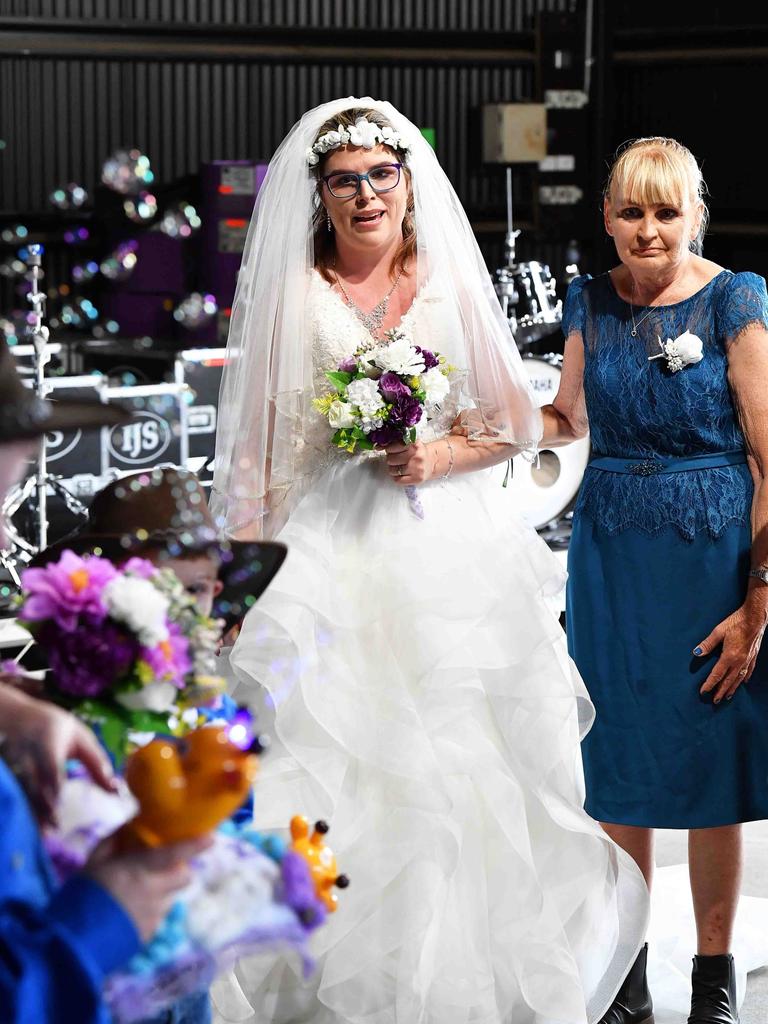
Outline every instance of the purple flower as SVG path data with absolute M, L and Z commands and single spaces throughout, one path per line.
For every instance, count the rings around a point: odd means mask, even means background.
M 338 370 L 341 372 L 350 373 L 355 373 L 357 370 L 357 360 L 354 356 L 350 356 L 342 361 L 338 366 Z
M 418 346 L 415 346 L 416 351 L 422 355 L 425 365 L 425 371 L 435 367 L 439 366 L 439 359 L 430 351 Z
M 141 649 L 140 656 L 150 667 L 157 681 L 164 681 L 171 682 L 180 689 L 184 686 L 184 677 L 192 670 L 192 663 L 189 651 L 189 644 L 187 640 L 182 634 L 179 625 L 170 622 L 168 639 L 154 647 Z
M 409 397 L 412 393 L 410 388 L 400 378 L 396 373 L 390 371 L 383 374 L 379 380 L 379 389 L 384 398 L 389 401 L 393 401 L 401 397 Z
M 403 428 L 389 423 L 371 432 L 368 436 L 369 440 L 375 445 L 381 447 L 385 447 L 390 444 L 403 441 Z
M 57 689 L 76 697 L 95 697 L 112 687 L 114 683 L 126 674 L 136 659 L 138 648 L 134 640 L 112 623 L 106 621 L 94 629 L 83 628 L 73 632 L 63 632 L 54 622 L 44 624 L 37 637 L 40 645 L 48 654 L 52 682 Z
M 121 566 L 121 571 L 143 579 L 149 579 L 155 576 L 158 572 L 157 567 L 150 561 L 146 559 L 134 556 L 129 559 Z
M 423 414 L 423 407 L 419 400 L 411 395 L 396 398 L 389 415 L 389 423 L 404 428 L 414 427 L 421 419 Z
M 108 612 L 102 600 L 102 593 L 107 583 L 118 575 L 118 570 L 106 559 L 94 556 L 81 558 L 70 550 L 65 550 L 58 561 L 41 568 L 29 568 L 22 575 L 22 585 L 26 596 L 20 618 L 30 622 L 53 620 L 64 632 L 71 632 L 84 623 L 92 627 L 103 622 Z

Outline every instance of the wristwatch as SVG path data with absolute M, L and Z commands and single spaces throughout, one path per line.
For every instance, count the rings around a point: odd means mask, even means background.
M 760 567 L 762 568 L 751 569 L 748 574 L 750 577 L 754 577 L 761 580 L 764 583 L 768 584 L 768 568 L 764 568 Z

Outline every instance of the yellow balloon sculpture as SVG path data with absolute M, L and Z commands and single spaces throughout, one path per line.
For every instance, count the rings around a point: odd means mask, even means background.
M 125 845 L 161 846 L 198 837 L 211 831 L 234 812 L 245 800 L 255 777 L 258 763 L 257 754 L 242 749 L 230 741 L 226 726 L 206 726 L 190 733 L 180 742 L 159 737 L 133 753 L 126 763 L 125 776 L 129 787 L 139 803 L 139 813 L 120 830 Z
M 338 896 L 332 891 L 334 887 L 346 888 L 349 884 L 348 876 L 338 873 L 336 859 L 331 850 L 324 842 L 324 837 L 330 829 L 325 821 L 317 821 L 312 832 L 307 818 L 298 815 L 291 819 L 290 828 L 292 840 L 291 849 L 304 858 L 308 864 L 315 887 L 316 894 L 329 911 L 336 911 L 338 904 Z

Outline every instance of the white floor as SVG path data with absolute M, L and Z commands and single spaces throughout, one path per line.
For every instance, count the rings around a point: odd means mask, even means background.
M 755 822 L 744 825 L 745 851 L 745 868 L 741 892 L 746 896 L 768 898 L 768 822 Z M 764 968 L 748 975 L 746 999 L 741 1009 L 741 1024 L 766 1024 L 768 1020 L 768 969 Z M 660 830 L 657 834 L 656 862 L 659 868 L 687 862 L 687 835 L 686 831 Z M 768 912 L 767 908 L 765 926 L 768 930 Z M 657 1018 L 657 1024 L 667 1023 Z

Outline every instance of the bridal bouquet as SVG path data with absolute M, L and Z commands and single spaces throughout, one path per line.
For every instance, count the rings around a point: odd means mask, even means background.
M 372 349 L 359 350 L 325 375 L 335 389 L 314 400 L 315 408 L 327 419 L 332 432 L 331 445 L 351 453 L 385 447 L 393 443 L 411 444 L 416 441 L 420 428 L 429 423 L 450 391 L 453 368 L 438 354 L 416 345 L 401 326 L 388 332 L 384 341 Z M 405 489 L 412 509 L 421 519 L 424 514 L 413 486 Z
M 22 575 L 22 593 L 19 619 L 47 654 L 51 671 L 46 676 L 47 695 L 89 723 L 119 766 L 130 748 L 129 734 L 182 731 L 185 710 L 216 701 L 225 685 L 215 672 L 215 654 L 222 624 L 200 614 L 193 599 L 170 569 L 159 569 L 146 559 L 132 558 L 121 569 L 97 555 L 81 557 L 66 549 L 57 561 L 41 568 L 29 568 Z

